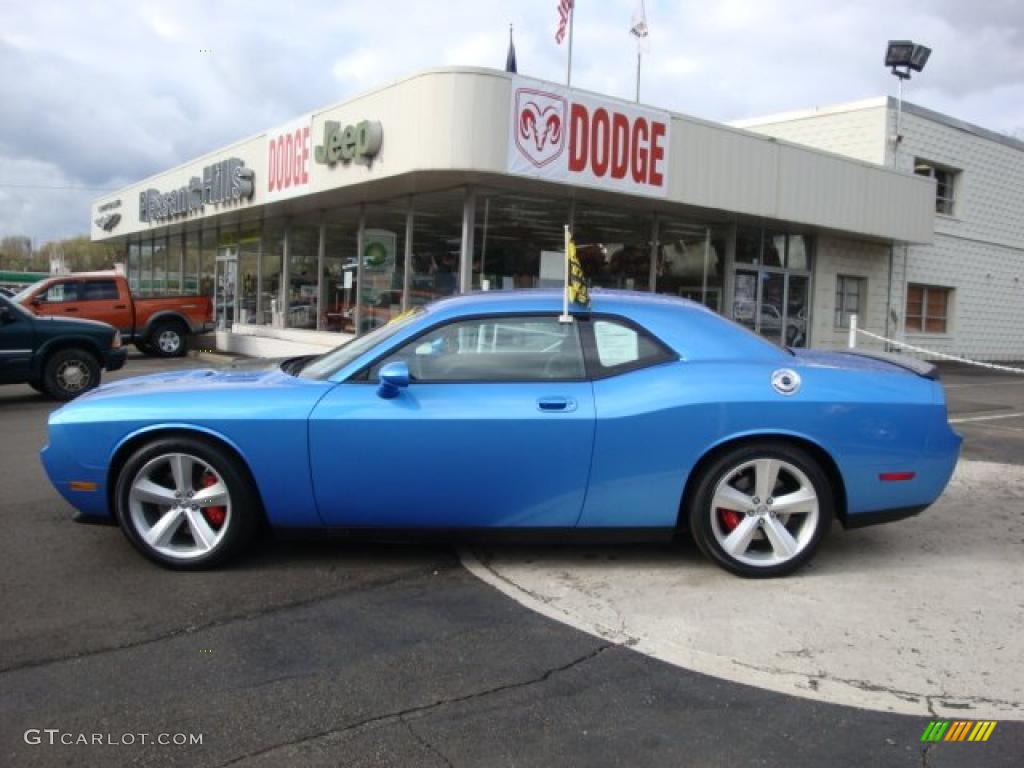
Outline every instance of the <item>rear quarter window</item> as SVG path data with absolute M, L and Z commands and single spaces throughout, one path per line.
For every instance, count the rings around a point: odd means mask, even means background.
M 591 325 L 591 346 L 589 360 L 593 377 L 598 378 L 659 364 L 677 358 L 670 350 L 643 329 L 630 323 L 612 318 L 594 318 Z

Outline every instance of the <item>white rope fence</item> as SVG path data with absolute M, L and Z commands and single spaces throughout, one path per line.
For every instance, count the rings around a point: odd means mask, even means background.
M 946 360 L 987 369 L 1019 374 L 1024 374 L 1024 369 L 972 360 L 958 356 L 943 353 L 909 344 L 898 340 L 892 339 L 858 328 L 858 315 L 850 315 L 850 321 L 848 343 L 848 348 L 853 349 L 857 348 L 857 338 L 858 334 L 917 353 Z

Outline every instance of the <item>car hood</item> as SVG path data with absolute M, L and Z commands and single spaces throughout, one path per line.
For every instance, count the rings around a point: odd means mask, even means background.
M 34 316 L 34 321 L 44 324 L 46 332 L 61 331 L 66 331 L 70 332 L 79 331 L 89 331 L 91 332 L 103 330 L 113 332 L 115 329 L 109 324 L 99 321 L 82 318 L 72 318 L 45 316 Z
M 258 386 L 268 383 L 277 383 L 295 378 L 281 371 L 280 361 L 261 360 L 248 366 L 191 369 L 163 372 L 128 378 L 105 384 L 84 397 L 95 399 L 113 395 L 120 396 L 130 394 L 153 394 L 189 391 L 208 391 L 212 389 L 245 386 Z

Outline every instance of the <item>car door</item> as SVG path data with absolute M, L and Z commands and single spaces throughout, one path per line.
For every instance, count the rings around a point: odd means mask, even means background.
M 30 376 L 34 340 L 33 319 L 16 307 L 5 297 L 0 297 L 0 383 L 19 383 L 27 381 Z
M 80 317 L 81 311 L 78 305 L 80 281 L 74 280 L 62 280 L 51 284 L 42 292 L 35 295 L 31 301 L 32 309 L 35 314 L 42 316 L 67 317 Z
M 476 528 L 517 527 L 572 527 L 577 523 L 585 497 L 594 431 L 593 387 L 586 377 L 578 322 L 560 323 L 557 316 L 529 315 L 463 319 L 433 327 L 365 369 L 363 373 L 331 390 L 319 403 L 309 420 L 311 465 L 318 508 L 328 525 L 351 527 Z M 389 400 L 378 395 L 378 370 L 394 360 L 408 364 L 412 382 Z
M 126 335 L 132 332 L 132 314 L 127 298 L 119 296 L 118 285 L 114 278 L 90 278 L 81 281 L 79 291 L 79 300 L 81 304 L 82 316 L 110 324 Z

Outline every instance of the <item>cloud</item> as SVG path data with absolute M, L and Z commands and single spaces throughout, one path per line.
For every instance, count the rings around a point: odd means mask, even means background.
M 556 46 L 557 0 L 543 2 L 452 0 L 443 4 L 403 1 L 310 0 L 291 5 L 250 0 L 199 1 L 108 0 L 87 6 L 67 1 L 21 4 L 5 13 L 0 32 L 0 185 L 24 184 L 43 177 L 56 186 L 113 187 L 154 174 L 237 139 L 427 67 L 456 64 L 504 67 L 509 22 L 513 23 L 520 73 L 564 82 L 567 46 Z M 881 64 L 886 40 L 911 36 L 935 49 L 926 71 L 906 85 L 907 99 L 996 130 L 1024 132 L 1024 5 L 1014 0 L 920 0 L 894 5 L 887 0 L 848 0 L 840 5 L 812 0 L 717 0 L 711 3 L 646 0 L 651 42 L 643 60 L 642 101 L 708 119 L 727 120 L 895 92 L 895 82 Z M 634 96 L 636 47 L 628 33 L 635 0 L 580 1 L 575 24 L 573 84 L 629 99 Z M 22 233 L 40 239 L 85 232 L 92 193 L 0 187 L 0 235 Z

